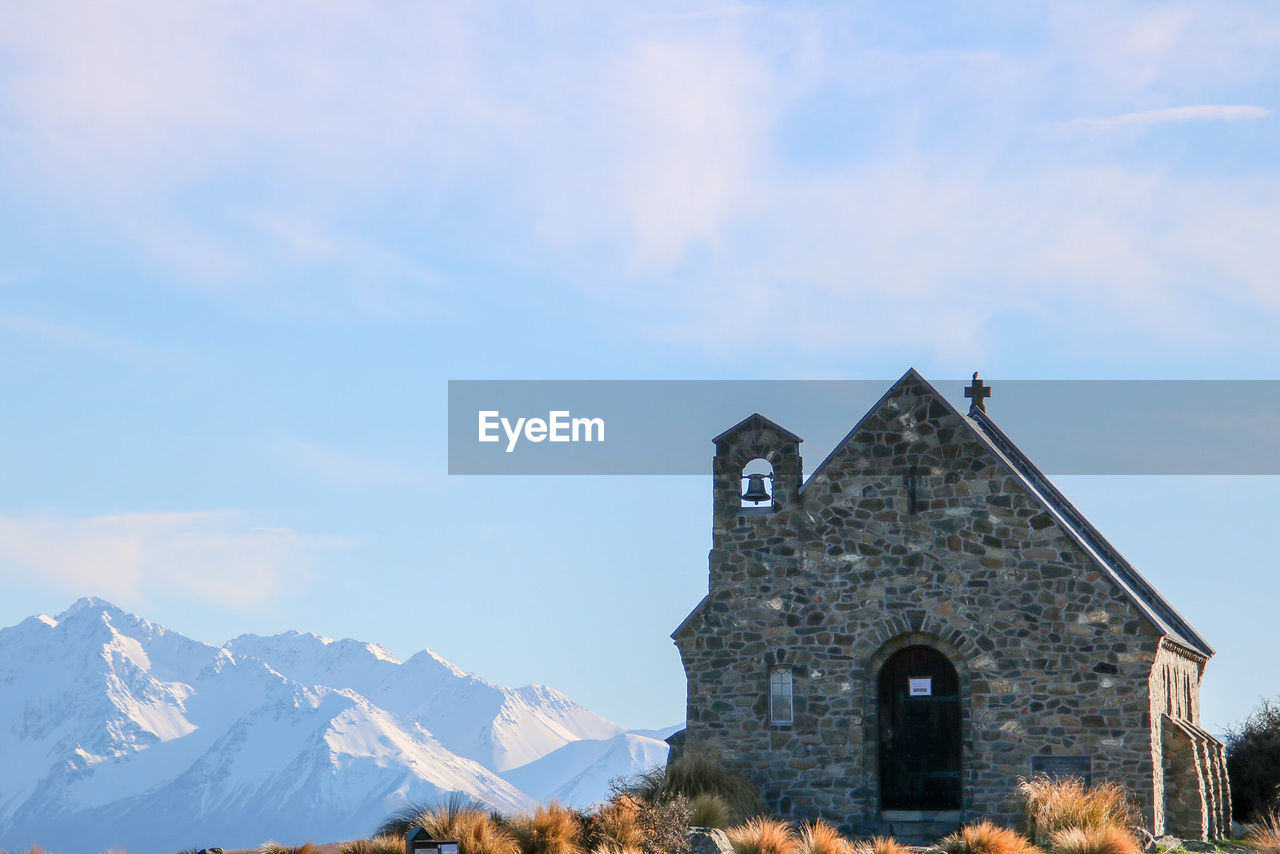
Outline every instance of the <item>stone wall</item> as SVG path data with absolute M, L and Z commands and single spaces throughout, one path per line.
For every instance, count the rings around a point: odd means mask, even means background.
M 964 815 L 1013 822 L 1017 816 L 1009 796 L 1019 777 L 1030 775 L 1032 755 L 1089 755 L 1094 779 L 1117 779 L 1133 789 L 1150 827 L 1156 814 L 1151 679 L 1162 636 L 1121 591 L 926 383 L 907 380 L 895 387 L 800 493 L 798 441 L 764 420 L 751 421 L 716 445 L 713 536 L 708 599 L 674 635 L 688 674 L 687 747 L 714 746 L 762 785 L 771 809 L 795 818 L 823 816 L 855 832 L 881 831 L 875 672 L 892 651 L 917 642 L 932 645 L 948 657 L 961 679 Z M 770 513 L 744 513 L 738 498 L 742 465 L 759 456 L 774 463 L 775 506 Z M 794 679 L 795 723 L 787 727 L 768 723 L 768 671 L 777 664 L 790 668 Z
M 1209 839 L 1229 835 L 1231 816 L 1230 793 L 1226 774 L 1225 751 L 1221 743 L 1195 725 L 1166 714 L 1161 717 L 1162 765 L 1164 788 L 1166 831 L 1184 838 Z
M 1178 821 L 1170 822 L 1165 813 L 1165 800 L 1176 802 L 1187 795 L 1188 777 L 1172 782 L 1176 791 L 1167 791 L 1164 749 L 1168 739 L 1166 719 L 1178 720 L 1198 727 L 1200 720 L 1199 686 L 1206 658 L 1166 639 L 1162 642 L 1153 665 L 1148 683 L 1152 726 L 1151 749 L 1155 773 L 1153 831 L 1157 835 L 1169 832 L 1187 833 L 1187 827 L 1173 827 L 1180 824 L 1198 829 L 1190 836 L 1203 839 L 1197 830 L 1202 826 L 1199 818 L 1189 819 L 1186 812 Z M 1194 762 L 1195 751 L 1188 745 L 1186 751 L 1181 751 L 1181 741 L 1175 741 L 1180 755 L 1171 758 L 1169 768 L 1187 768 L 1194 777 L 1195 768 L 1186 765 Z

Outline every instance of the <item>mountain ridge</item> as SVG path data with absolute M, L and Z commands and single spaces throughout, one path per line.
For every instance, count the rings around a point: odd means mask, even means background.
M 0 630 L 0 688 L 17 702 L 0 703 L 0 752 L 7 770 L 0 782 L 0 850 L 38 844 L 71 854 L 122 847 L 135 854 L 199 847 L 249 847 L 270 838 L 337 839 L 363 836 L 403 803 L 460 793 L 506 813 L 527 809 L 548 792 L 582 807 L 606 794 L 604 775 L 628 774 L 665 758 L 666 745 L 650 736 L 627 732 L 548 685 L 504 687 L 462 670 L 428 649 L 402 661 L 377 644 L 292 630 L 272 636 L 242 634 L 218 647 L 196 641 L 95 597 L 83 597 L 55 617 L 37 615 Z M 522 768 L 517 776 L 536 796 L 507 779 Z M 560 753 L 581 741 L 586 747 Z

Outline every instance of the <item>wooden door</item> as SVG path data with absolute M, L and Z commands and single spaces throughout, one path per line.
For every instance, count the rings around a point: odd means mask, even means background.
M 955 810 L 961 808 L 961 770 L 962 754 L 959 680 L 955 669 L 943 654 L 928 646 L 912 646 L 894 653 L 884 664 L 878 677 L 879 762 L 881 785 L 881 808 L 888 810 Z

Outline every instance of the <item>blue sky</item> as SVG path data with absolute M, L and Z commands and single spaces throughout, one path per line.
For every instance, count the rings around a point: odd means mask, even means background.
M 0 7 L 0 472 L 0 625 L 96 593 L 204 641 L 297 628 L 382 642 L 401 656 L 427 645 L 464 667 L 506 684 L 546 681 L 627 726 L 666 725 L 683 716 L 683 673 L 667 636 L 705 589 L 710 484 L 702 478 L 449 478 L 445 472 L 445 392 L 448 379 L 894 379 L 912 364 L 930 377 L 1277 379 L 1280 248 L 1280 11 L 1271 3 L 643 4 L 315 4 L 50 2 Z M 1206 685 L 1206 725 L 1219 730 L 1280 689 L 1275 662 L 1257 661 L 1280 587 L 1270 535 L 1280 487 L 1273 478 L 1063 478 L 1062 487 L 1219 649 Z M 812 466 L 830 449 L 804 448 Z

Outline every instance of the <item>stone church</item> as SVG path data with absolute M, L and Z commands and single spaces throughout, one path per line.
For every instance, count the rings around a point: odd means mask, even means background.
M 875 405 L 803 483 L 799 436 L 756 413 L 715 438 L 713 547 L 709 559 L 709 592 L 672 635 L 688 675 L 687 728 L 672 738 L 673 752 L 709 748 L 759 783 L 772 812 L 795 818 L 825 817 L 852 832 L 923 836 L 984 818 L 1014 825 L 1018 809 L 1010 797 L 1019 778 L 1042 774 L 1118 781 L 1133 791 L 1151 831 L 1201 839 L 1226 835 L 1231 811 L 1222 743 L 1200 728 L 1199 680 L 1213 650 L 988 417 L 984 403 L 991 390 L 975 377 L 965 415 L 911 369 Z

